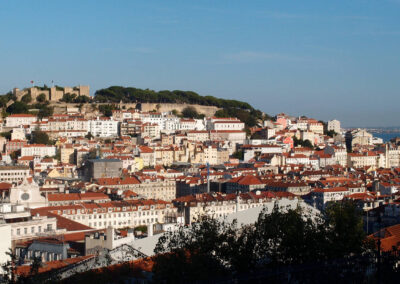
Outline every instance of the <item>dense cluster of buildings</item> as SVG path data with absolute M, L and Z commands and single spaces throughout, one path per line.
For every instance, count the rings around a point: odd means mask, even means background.
M 272 120 L 259 121 L 257 126 L 248 128 L 237 118 L 206 117 L 202 119 L 181 118 L 172 113 L 144 112 L 137 109 L 121 109 L 112 111 L 112 117 L 92 117 L 82 113 L 57 114 L 40 119 L 30 113 L 6 116 L 1 130 L 11 134 L 0 137 L 1 156 L 0 175 L 0 230 L 3 237 L 0 249 L 0 262 L 5 262 L 8 248 L 15 250 L 22 265 L 29 265 L 36 256 L 47 262 L 74 259 L 84 260 L 103 249 L 116 250 L 145 236 L 150 237 L 157 233 L 172 229 L 176 226 L 191 224 L 200 214 L 207 214 L 220 218 L 285 199 L 294 200 L 322 211 L 331 203 L 347 199 L 355 200 L 364 211 L 383 212 L 388 225 L 400 223 L 400 203 L 398 190 L 400 186 L 400 145 L 395 142 L 384 143 L 363 129 L 343 131 L 338 120 L 332 120 L 327 123 L 306 117 L 294 117 L 281 113 Z M 50 142 L 46 144 L 31 144 L 32 134 L 38 131 L 46 133 Z M 374 231 L 374 220 L 371 212 L 369 228 Z

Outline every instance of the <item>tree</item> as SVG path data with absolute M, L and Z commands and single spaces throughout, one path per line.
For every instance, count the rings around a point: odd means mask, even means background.
M 333 130 L 330 130 L 326 132 L 326 135 L 332 137 L 332 138 L 338 134 Z
M 255 132 L 252 136 L 251 134 L 251 139 L 265 139 L 261 134 L 260 132 Z
M 94 137 L 91 132 L 88 132 L 87 136 L 86 134 L 85 137 L 86 138 L 90 140 Z
M 56 159 L 60 162 L 61 160 L 61 150 L 59 147 L 56 151 L 56 155 L 53 157 Z
M 182 113 L 181 111 L 183 117 L 188 118 L 198 118 L 199 116 L 199 114 L 195 108 L 191 106 L 187 106 L 189 107 L 185 107 L 182 111 Z
M 3 277 L 3 282 L 8 283 L 16 283 L 15 271 L 17 259 L 16 253 L 15 255 L 11 247 L 8 252 L 6 252 L 7 257 L 8 255 L 8 259 L 5 263 L 1 264 L 1 268 L 2 268 L 4 272 Z
M 29 93 L 25 95 L 21 98 L 21 101 L 26 104 L 30 103 L 32 100 L 31 94 Z
M 242 160 L 244 159 L 244 154 L 243 150 L 238 150 L 232 154 L 232 157 L 237 159 Z
M 286 282 L 289 275 L 293 283 L 312 282 L 323 282 L 327 279 L 334 281 L 364 282 L 368 276 L 365 272 L 375 263 L 375 259 L 370 256 L 373 246 L 367 245 L 366 237 L 362 230 L 362 219 L 359 211 L 354 203 L 346 201 L 335 205 L 328 210 L 326 214 L 314 215 L 299 209 L 278 208 L 276 205 L 270 213 L 265 210 L 261 212 L 255 224 L 238 229 L 235 222 L 229 223 L 202 215 L 190 228 L 182 227 L 178 231 L 164 233 L 156 245 L 153 271 L 156 282 L 179 283 L 213 280 L 220 278 L 226 280 L 220 282 L 232 282 L 238 276 L 235 282 L 253 277 L 254 272 L 263 272 L 262 278 L 254 279 L 267 279 L 275 283 Z
M 361 253 L 364 248 L 366 235 L 363 229 L 362 212 L 353 201 L 345 201 L 341 202 L 337 202 L 329 204 L 325 212 L 325 217 L 329 226 L 329 236 L 332 246 L 327 246 L 330 247 L 332 256 L 337 256 L 339 257 L 346 254 L 356 253 L 357 254 Z M 370 250 L 370 247 L 366 248 Z
M 304 140 L 298 139 L 298 138 L 294 136 L 293 139 L 294 145 L 295 147 L 300 146 L 308 148 L 314 148 L 311 142 L 307 139 L 308 140 Z
M 43 265 L 40 257 L 37 257 L 35 256 L 31 265 L 30 272 L 30 277 L 34 278 L 35 277 L 39 274 L 39 268 Z
M 9 132 L 1 132 L 0 135 L 2 137 L 4 137 L 8 140 L 12 139 L 11 138 L 11 131 L 7 131 Z
M 81 104 L 85 103 L 89 103 L 91 100 L 91 98 L 87 96 L 83 95 L 79 95 L 73 102 L 76 103 L 81 103 Z
M 92 148 L 92 150 L 91 148 L 88 155 L 88 159 L 97 159 L 97 150 L 96 148 Z
M 40 144 L 51 145 L 51 142 L 47 133 L 44 132 L 39 130 L 36 130 L 32 132 L 31 142 L 34 144 Z
M 74 102 L 75 98 L 76 98 L 76 94 L 66 93 L 64 94 L 63 95 L 63 96 L 60 101 L 68 103 L 70 103 Z
M 103 115 L 107 117 L 111 117 L 112 116 L 112 112 L 115 108 L 115 106 L 111 105 L 101 105 L 99 106 L 99 110 L 102 114 L 103 112 Z
M 46 95 L 43 93 L 42 93 L 38 95 L 36 99 L 36 101 L 40 103 L 44 103 L 46 100 Z
M 52 107 L 50 107 L 45 105 L 43 106 L 39 109 L 38 116 L 39 119 L 43 119 L 41 118 L 52 116 L 54 112 L 54 108 Z
M 223 252 L 229 249 L 229 240 L 236 235 L 235 224 L 221 222 L 214 218 L 206 216 L 200 216 L 198 222 L 194 223 L 190 230 L 180 227 L 177 231 L 164 233 L 160 238 L 155 249 L 155 264 L 153 270 L 155 274 L 155 282 L 166 280 L 167 283 L 185 283 L 197 281 L 205 281 L 211 277 L 219 277 L 228 275 L 229 270 L 224 264 L 224 256 L 229 256 Z
M 7 113 L 14 114 L 28 113 L 28 107 L 25 103 L 20 101 L 17 101 L 12 104 L 6 109 Z
M 16 150 L 18 151 L 14 151 L 10 153 L 10 158 L 15 161 L 16 161 L 21 154 L 21 150 Z

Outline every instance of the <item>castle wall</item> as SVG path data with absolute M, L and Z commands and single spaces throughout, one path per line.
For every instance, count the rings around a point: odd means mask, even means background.
M 142 111 L 148 111 L 157 110 L 157 104 L 160 108 L 158 110 L 160 112 L 166 112 L 174 110 L 174 109 L 180 112 L 187 107 L 190 106 L 194 107 L 198 113 L 201 113 L 208 117 L 213 116 L 217 110 L 221 109 L 220 108 L 213 106 L 207 106 L 191 104 L 174 104 L 164 103 L 160 104 L 154 103 L 142 103 L 141 105 Z
M 55 87 L 50 88 L 46 90 L 42 90 L 38 88 L 34 87 L 28 88 L 21 90 L 17 89 L 19 88 L 14 88 L 13 91 L 17 98 L 17 101 L 20 101 L 23 96 L 29 93 L 30 93 L 32 98 L 32 102 L 35 102 L 37 97 L 41 94 L 45 94 L 46 98 L 46 100 L 56 102 L 62 99 L 63 95 L 67 93 L 75 94 L 77 96 L 90 96 L 90 87 L 88 86 L 80 86 L 76 87 L 64 87 L 64 89 L 63 90 L 59 90 Z

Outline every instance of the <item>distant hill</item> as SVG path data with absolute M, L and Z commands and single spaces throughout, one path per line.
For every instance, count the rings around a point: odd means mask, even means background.
M 246 126 L 251 127 L 256 125 L 259 119 L 262 119 L 264 114 L 260 111 L 255 109 L 248 103 L 236 100 L 230 100 L 218 98 L 211 96 L 202 96 L 192 91 L 183 91 L 179 90 L 169 91 L 167 90 L 157 91 L 146 89 L 142 89 L 131 87 L 111 86 L 111 87 L 99 90 L 95 92 L 94 101 L 101 103 L 118 103 L 121 101 L 125 103 L 155 103 L 194 104 L 208 106 L 215 106 L 221 108 L 214 115 L 218 117 L 236 117 L 245 122 Z

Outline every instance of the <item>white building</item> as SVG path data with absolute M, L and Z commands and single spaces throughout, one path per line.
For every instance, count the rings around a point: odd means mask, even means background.
M 53 234 L 60 231 L 59 229 L 57 232 L 57 218 L 50 218 L 46 216 L 31 216 L 31 212 L 25 209 L 24 205 L 19 204 L 4 203 L 0 205 L 0 219 L 4 221 L 10 227 L 3 233 L 0 228 L 1 239 L 0 246 L 2 246 L 10 248 L 8 238 L 12 241 L 27 239 L 45 235 L 46 234 Z M 0 253 L 1 255 L 1 248 Z
M 342 147 L 334 146 L 328 146 L 324 148 L 324 153 L 327 154 L 333 155 L 333 156 L 335 163 L 345 167 L 347 166 L 347 152 L 346 148 Z
M 227 121 L 215 121 L 213 124 L 213 130 L 243 130 L 244 128 L 244 123 L 240 121 L 236 120 L 229 120 Z
M 13 204 L 19 204 L 23 205 L 28 208 L 37 208 L 46 205 L 46 198 L 41 195 L 39 187 L 33 180 L 30 182 L 25 178 L 21 184 L 12 187 L 10 191 L 10 202 Z
M 118 136 L 118 126 L 119 122 L 107 117 L 98 117 L 94 120 L 89 120 L 88 123 L 88 132 L 90 132 L 93 136 L 98 137 L 113 137 Z
M 36 116 L 29 114 L 12 114 L 6 118 L 6 127 L 18 127 L 22 125 L 28 125 L 34 122 L 36 122 L 37 118 Z
M 348 162 L 348 167 L 358 168 L 367 167 L 365 166 L 377 167 L 378 165 L 378 160 L 379 156 L 376 153 L 372 152 L 367 152 L 362 154 L 360 153 L 349 153 L 347 154 Z M 384 163 L 384 158 L 383 161 Z
M 325 208 L 328 202 L 333 202 L 342 200 L 345 196 L 350 194 L 350 192 L 348 188 L 344 187 L 337 187 L 335 188 L 325 188 L 327 189 L 318 188 L 311 192 L 310 195 L 311 199 L 310 201 L 314 207 L 315 207 L 320 210 L 321 210 Z
M 315 143 L 315 136 L 314 132 L 308 131 L 301 131 L 300 134 L 300 139 L 304 141 L 309 140 L 313 146 Z
M 176 208 L 169 202 L 158 200 L 127 200 L 123 201 L 115 201 L 113 202 L 92 204 L 88 203 L 83 203 L 78 205 L 56 206 L 40 208 L 39 211 L 33 211 L 40 214 L 45 211 L 53 213 L 95 229 L 105 229 L 109 226 L 116 228 L 132 227 L 158 223 L 169 223 L 169 218 L 176 218 Z
M 196 130 L 197 122 L 195 119 L 180 119 L 180 123 L 179 128 L 181 130 Z
M 323 135 L 324 133 L 324 127 L 322 123 L 318 122 L 310 122 L 308 125 L 308 130 L 314 133 Z
M 141 136 L 144 137 L 149 137 L 153 139 L 157 139 L 160 138 L 160 128 L 159 124 L 155 123 L 146 123 L 142 124 L 142 129 Z
M 46 156 L 51 157 L 56 155 L 56 147 L 42 144 L 30 144 L 32 145 L 27 145 L 21 148 L 21 156 L 35 156 L 44 157 Z
M 0 224 L 0 234 L 1 238 L 0 247 L 0 263 L 3 264 L 10 260 L 10 258 L 7 254 L 12 247 L 11 238 L 11 225 L 9 224 Z M 2 268 L 0 268 L 0 274 L 3 274 Z
M 284 149 L 280 146 L 276 145 L 243 145 L 244 155 L 244 162 L 248 161 L 256 156 L 260 156 L 262 154 L 282 154 Z
M 339 134 L 341 133 L 341 125 L 340 121 L 333 119 L 335 120 L 332 120 L 328 121 L 327 130 L 329 131 L 333 131 Z
M 0 166 L 0 182 L 16 183 L 21 181 L 29 176 L 29 168 L 24 166 Z
M 24 128 L 20 127 L 16 127 L 18 128 L 13 128 L 11 135 L 11 140 L 25 140 L 26 138 L 25 132 Z

